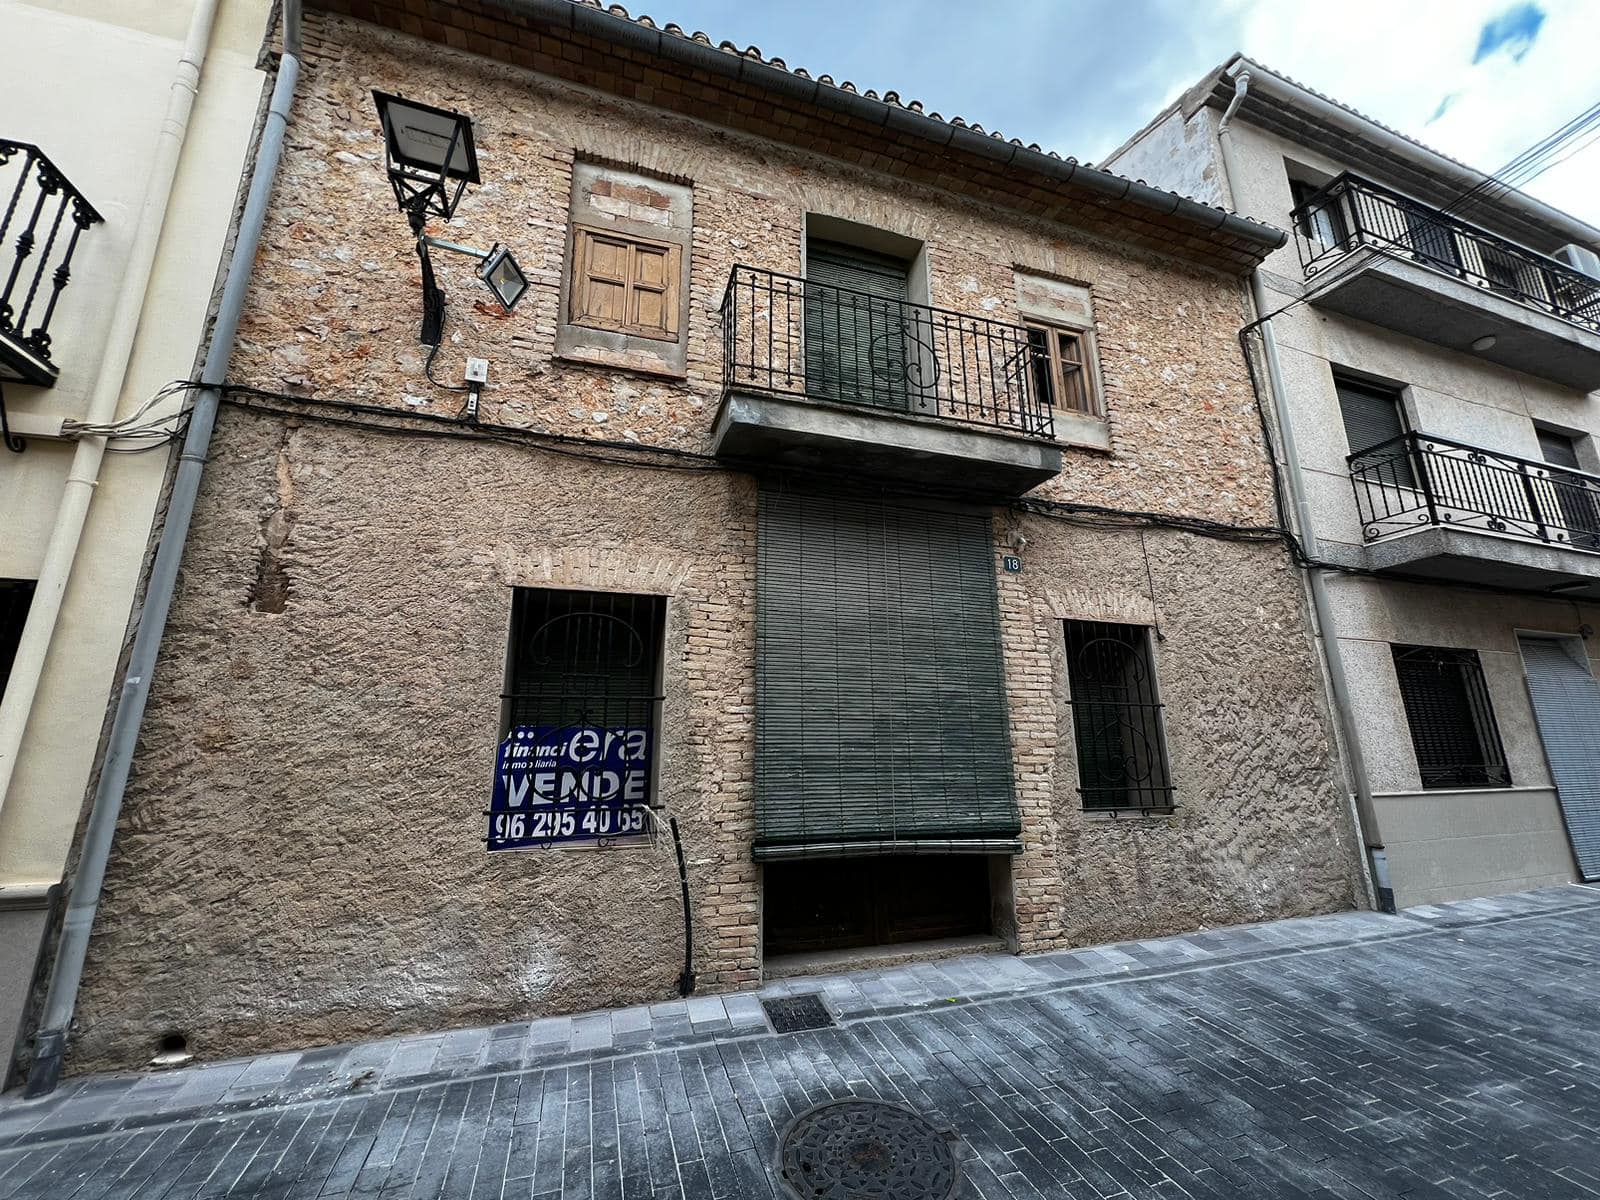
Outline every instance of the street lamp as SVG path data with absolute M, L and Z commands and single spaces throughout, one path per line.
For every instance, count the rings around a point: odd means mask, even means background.
M 373 95 L 384 134 L 387 170 L 400 210 L 408 215 L 414 233 L 420 237 L 429 212 L 449 221 L 467 184 L 480 182 L 470 119 L 463 115 L 374 90 Z
M 528 289 L 527 277 L 508 248 L 497 243 L 488 251 L 427 236 L 425 229 L 430 214 L 449 222 L 467 185 L 480 182 L 471 122 L 467 116 L 375 90 L 373 94 L 384 136 L 387 173 L 400 211 L 406 214 L 416 241 L 422 276 L 424 313 L 419 340 L 437 348 L 442 336 L 445 296 L 436 284 L 428 249 L 433 248 L 467 255 L 481 260 L 477 275 L 507 313 L 513 310 Z

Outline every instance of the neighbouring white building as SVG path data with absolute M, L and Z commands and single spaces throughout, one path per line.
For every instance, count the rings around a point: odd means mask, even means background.
M 1283 474 L 1309 548 L 1326 564 L 1313 589 L 1355 789 L 1399 906 L 1600 877 L 1600 688 L 1592 673 L 1600 615 L 1600 407 L 1600 230 L 1525 196 L 1244 57 L 1235 55 L 1110 156 L 1107 167 L 1294 231 L 1292 242 L 1268 256 L 1255 276 L 1264 375 L 1275 384 Z
M 162 428 L 171 429 L 184 397 L 174 393 L 134 418 L 167 383 L 192 377 L 268 75 L 258 60 L 273 3 L 261 0 L 0 0 L 0 396 L 8 443 L 0 452 L 0 1047 L 9 1062 L 58 903 L 98 746 L 170 459 Z M 130 420 L 150 433 L 109 439 L 87 432 Z

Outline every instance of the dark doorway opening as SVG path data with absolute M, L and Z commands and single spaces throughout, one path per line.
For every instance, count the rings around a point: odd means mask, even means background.
M 764 952 L 767 957 L 988 934 L 992 933 L 989 856 L 980 855 L 886 856 L 768 863 L 764 869 Z

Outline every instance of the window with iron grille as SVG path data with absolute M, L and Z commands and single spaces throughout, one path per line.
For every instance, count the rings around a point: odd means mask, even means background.
M 1424 790 L 1508 786 L 1511 781 L 1477 651 L 1420 646 L 1394 645 L 1391 650 Z
M 514 726 L 593 727 L 608 729 L 648 729 L 654 742 L 660 701 L 660 662 L 665 612 L 665 597 L 519 587 L 514 593 L 506 691 L 502 699 L 501 737 Z
M 1079 788 L 1085 810 L 1124 811 L 1167 811 L 1173 808 L 1173 796 L 1148 627 L 1106 622 L 1069 620 L 1065 622 L 1066 651 L 1078 760 Z
M 10 672 L 21 637 L 35 588 L 34 580 L 0 579 L 0 699 L 4 696 Z

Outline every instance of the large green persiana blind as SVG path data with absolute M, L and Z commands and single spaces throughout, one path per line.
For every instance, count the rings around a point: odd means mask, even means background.
M 756 858 L 773 857 L 807 847 L 823 852 L 842 843 L 891 851 L 911 845 L 1015 838 L 1020 830 L 1013 781 L 989 518 L 890 502 L 764 487 L 760 497 L 757 667 Z

